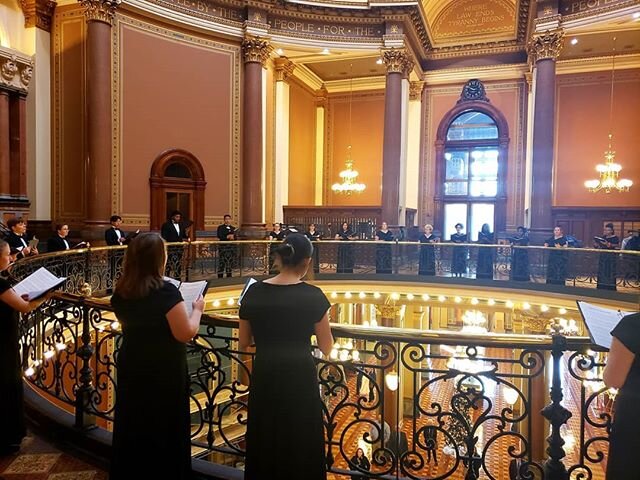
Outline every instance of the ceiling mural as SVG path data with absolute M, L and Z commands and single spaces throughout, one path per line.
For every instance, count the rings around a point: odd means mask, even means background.
M 517 33 L 517 7 L 516 0 L 454 0 L 447 3 L 443 2 L 444 6 L 434 17 L 428 19 L 432 40 L 434 47 L 462 43 L 467 43 L 472 39 L 476 42 L 483 38 L 491 41 L 508 40 L 515 40 Z

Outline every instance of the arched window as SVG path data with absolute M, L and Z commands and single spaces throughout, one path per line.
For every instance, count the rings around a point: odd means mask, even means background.
M 435 217 L 436 225 L 442 228 L 443 238 L 449 238 L 450 234 L 455 232 L 455 224 L 459 222 L 463 224 L 470 240 L 475 241 L 483 223 L 488 223 L 493 231 L 505 232 L 506 201 L 504 185 L 507 161 L 508 131 L 506 121 L 500 112 L 491 105 L 486 97 L 480 100 L 465 100 L 464 96 L 441 122 L 436 143 L 437 171 L 437 183 L 435 201 L 436 208 Z
M 190 153 L 182 150 L 175 149 L 164 152 L 156 158 L 152 166 L 150 178 L 151 196 L 151 230 L 158 230 L 167 219 L 172 211 L 177 210 L 182 211 L 184 219 L 194 221 L 195 227 L 191 233 L 191 238 L 195 237 L 195 230 L 204 230 L 204 191 L 206 184 L 204 177 L 204 171 L 198 159 Z

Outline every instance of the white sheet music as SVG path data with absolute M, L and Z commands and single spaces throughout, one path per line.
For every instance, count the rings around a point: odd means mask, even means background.
M 33 300 L 41 296 L 51 290 L 59 286 L 65 282 L 66 277 L 58 277 L 54 275 L 45 268 L 43 266 L 35 272 L 24 279 L 13 287 L 14 291 L 21 296 L 27 294 L 29 300 Z
M 621 311 L 598 306 L 582 301 L 577 301 L 578 307 L 580 311 L 591 337 L 592 341 L 596 344 L 609 349 L 611 347 L 612 337 L 610 333 L 621 320 L 625 316 L 634 312 Z
M 238 299 L 238 305 L 241 305 L 242 300 L 244 296 L 248 290 L 250 286 L 257 282 L 258 281 L 253 278 L 249 278 L 244 287 Z
M 191 316 L 193 309 L 193 303 L 200 295 L 204 295 L 209 283 L 206 280 L 193 282 L 184 282 L 165 276 L 164 275 L 164 280 L 169 282 L 176 286 L 180 292 L 184 300 L 188 315 Z

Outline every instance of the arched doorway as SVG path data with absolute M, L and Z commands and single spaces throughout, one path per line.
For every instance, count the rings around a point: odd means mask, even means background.
M 196 230 L 204 230 L 204 192 L 206 184 L 204 177 L 204 171 L 201 164 L 195 156 L 185 150 L 173 149 L 164 152 L 157 157 L 152 166 L 150 177 L 151 203 L 151 230 L 159 230 L 161 226 L 167 219 L 173 210 L 180 210 L 183 214 L 183 219 L 194 221 L 190 236 L 194 239 Z
M 509 138 L 507 121 L 500 111 L 488 102 L 482 85 L 482 98 L 469 98 L 463 93 L 459 102 L 443 118 L 438 129 L 436 143 L 436 166 L 435 227 L 441 230 L 444 239 L 454 232 L 453 226 L 458 222 L 463 223 L 471 241 L 475 241 L 481 225 L 487 222 L 495 233 L 504 233 L 506 226 L 506 191 L 505 186 Z

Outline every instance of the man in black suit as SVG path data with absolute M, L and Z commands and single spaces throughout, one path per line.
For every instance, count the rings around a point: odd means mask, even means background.
M 161 226 L 161 237 L 167 242 L 175 242 L 190 241 L 188 235 L 181 222 L 182 216 L 180 211 L 175 210 L 171 214 L 170 219 Z M 167 246 L 167 261 L 165 273 L 168 276 L 174 278 L 181 278 L 183 253 L 183 247 L 179 245 L 174 246 Z
M 225 271 L 227 277 L 232 277 L 232 270 L 235 257 L 236 247 L 232 245 L 219 246 L 219 260 L 217 270 L 218 278 L 223 278 L 223 274 Z M 236 227 L 231 225 L 231 216 L 228 214 L 224 214 L 224 223 L 220 225 L 217 230 L 217 236 L 220 241 L 232 241 L 236 239 L 235 235 Z
M 16 258 L 20 259 L 28 256 L 35 255 L 39 253 L 36 247 L 30 248 L 26 236 L 26 223 L 22 217 L 14 217 L 7 222 L 7 226 L 11 232 L 8 236 L 6 240 L 10 247 L 10 249 L 16 251 Z
M 119 228 L 122 222 L 122 218 L 118 215 L 114 215 L 110 217 L 111 227 L 105 231 L 105 241 L 108 246 L 117 246 L 125 244 L 126 238 L 125 233 Z
M 161 237 L 167 242 L 176 242 L 189 241 L 189 237 L 182 224 L 181 225 L 182 216 L 181 212 L 177 210 L 172 212 L 169 220 L 162 225 L 161 230 Z

